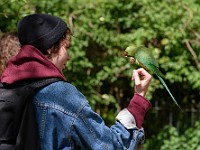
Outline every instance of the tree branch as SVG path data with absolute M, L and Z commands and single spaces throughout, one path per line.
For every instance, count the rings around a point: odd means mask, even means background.
M 182 7 L 187 10 L 187 11 L 189 15 L 188 19 L 185 23 L 184 25 L 184 29 L 186 29 L 186 28 L 189 24 L 190 23 L 191 23 L 193 16 L 193 12 L 184 4 L 182 4 Z
M 185 40 L 186 45 L 188 50 L 191 54 L 192 55 L 198 70 L 199 70 L 200 73 L 200 61 L 199 63 L 198 58 L 195 52 L 191 46 L 189 40 Z

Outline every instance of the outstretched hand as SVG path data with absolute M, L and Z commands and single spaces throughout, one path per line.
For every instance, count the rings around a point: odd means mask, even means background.
M 140 68 L 136 70 L 133 70 L 132 80 L 136 81 L 135 82 L 135 93 L 137 93 L 142 96 L 145 97 L 145 95 L 148 89 L 150 82 L 152 78 L 152 77 L 145 69 L 141 68 Z

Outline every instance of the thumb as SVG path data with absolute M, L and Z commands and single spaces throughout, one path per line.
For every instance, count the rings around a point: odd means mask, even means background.
M 141 84 L 140 78 L 138 72 L 135 70 L 133 70 L 133 74 L 132 79 L 136 80 L 135 81 L 135 85 L 137 86 Z

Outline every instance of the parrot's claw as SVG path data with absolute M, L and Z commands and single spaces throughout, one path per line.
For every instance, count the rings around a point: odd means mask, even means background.
M 135 58 L 134 57 L 130 57 L 130 63 L 133 64 L 135 63 Z

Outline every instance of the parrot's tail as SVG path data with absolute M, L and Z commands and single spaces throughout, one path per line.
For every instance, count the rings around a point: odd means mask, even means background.
M 183 112 L 182 108 L 181 108 L 171 93 L 169 89 L 163 79 L 163 78 L 157 75 L 159 79 L 165 88 L 166 88 L 167 92 L 168 92 L 175 103 L 179 108 L 182 112 Z

